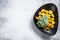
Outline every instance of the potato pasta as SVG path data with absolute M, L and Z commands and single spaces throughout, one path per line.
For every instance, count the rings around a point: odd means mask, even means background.
M 36 20 L 38 20 L 36 24 L 40 27 L 45 28 L 43 29 L 50 30 L 52 28 L 54 28 L 55 20 L 54 22 L 54 17 L 55 17 L 52 10 L 41 9 L 43 10 L 39 11 L 38 16 L 35 16 Z

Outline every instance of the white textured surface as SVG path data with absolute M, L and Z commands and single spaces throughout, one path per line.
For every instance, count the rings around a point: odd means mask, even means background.
M 50 40 L 39 35 L 41 34 L 38 33 L 41 32 L 37 29 L 33 29 L 35 28 L 32 26 L 34 26 L 32 21 L 33 17 L 33 16 L 38 8 L 42 5 L 46 3 L 51 3 L 49 2 L 56 4 L 58 7 L 59 9 L 58 1 L 56 0 L 9 0 L 9 6 L 2 12 L 3 14 L 1 15 L 5 18 L 7 18 L 7 23 L 2 27 L 0 31 L 2 31 L 0 33 L 1 37 L 0 35 L 1 39 L 2 40 Z M 55 36 L 52 37 L 56 39 L 53 40 L 58 39 L 59 39 L 59 40 L 60 40 L 59 37 L 60 37 L 60 34 L 59 29 L 57 33 Z M 38 30 L 39 32 L 37 32 L 35 31 Z

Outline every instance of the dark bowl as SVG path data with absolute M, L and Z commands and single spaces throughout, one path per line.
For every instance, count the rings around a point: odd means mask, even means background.
M 38 9 L 34 15 L 33 19 L 34 23 L 39 30 L 46 34 L 51 36 L 56 34 L 58 27 L 58 10 L 56 5 L 52 3 L 47 3 L 49 4 L 46 4 L 42 6 Z M 36 23 L 37 21 L 35 18 L 35 16 L 37 16 L 39 12 L 40 11 L 42 10 L 40 9 L 52 10 L 54 15 L 55 15 L 54 19 L 55 18 L 54 22 L 55 20 L 54 28 L 47 31 L 48 30 L 45 30 L 37 25 Z

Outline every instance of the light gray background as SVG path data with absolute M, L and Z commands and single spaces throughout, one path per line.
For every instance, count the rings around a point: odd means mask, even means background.
M 0 13 L 1 17 L 0 18 L 1 18 L 1 20 L 3 20 L 3 21 L 1 21 L 1 24 L 0 25 L 1 25 L 1 28 L 0 28 L 0 40 L 51 40 L 52 39 L 52 40 L 60 40 L 60 31 L 59 30 L 60 29 L 60 26 L 56 34 L 57 34 L 51 37 L 49 37 L 50 36 L 45 35 L 39 31 L 37 28 L 36 29 L 34 23 L 33 23 L 33 17 L 36 11 L 40 6 L 42 6 L 43 4 L 46 4 L 46 3 L 53 3 L 56 4 L 58 8 L 58 10 L 60 11 L 60 10 L 59 10 L 60 8 L 59 8 L 60 6 L 59 6 L 60 4 L 59 3 L 60 1 L 59 0 L 8 0 L 8 3 L 6 2 L 5 3 L 7 3 L 6 8 L 4 8 L 5 6 L 3 6 L 3 10 L 1 11 L 1 13 Z M 7 0 L 4 0 L 7 1 Z M 60 22 L 60 21 L 59 22 Z M 59 24 L 60 24 L 60 23 Z

